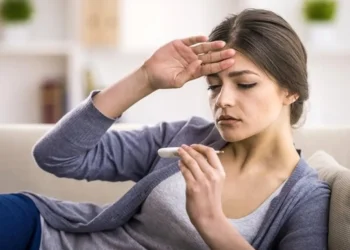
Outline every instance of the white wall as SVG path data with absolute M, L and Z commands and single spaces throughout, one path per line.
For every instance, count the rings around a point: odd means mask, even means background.
M 51 1 L 43 0 L 33 0 L 35 8 L 35 12 L 34 13 L 35 17 L 31 24 L 31 39 L 40 41 L 45 40 L 61 40 L 69 38 L 69 33 L 66 28 L 70 24 L 66 22 L 72 21 L 69 18 L 69 0 L 61 0 L 59 1 L 55 0 Z
M 245 1 L 215 0 L 170 1 L 156 0 L 143 1 L 137 0 L 123 0 L 121 6 L 121 33 L 120 48 L 124 53 L 115 55 L 91 54 L 90 59 L 97 59 L 104 84 L 112 83 L 137 67 L 159 46 L 173 39 L 196 34 L 208 34 L 214 26 L 218 24 L 227 14 L 237 12 L 245 7 L 262 8 L 273 10 L 285 18 L 293 27 L 301 37 L 309 51 L 309 62 L 310 102 L 308 106 L 306 126 L 312 126 L 332 124 L 350 124 L 350 116 L 346 112 L 350 102 L 347 97 L 350 90 L 348 82 L 350 67 L 350 49 L 343 53 L 331 50 L 327 51 L 315 50 L 313 45 L 307 43 L 307 28 L 304 22 L 301 11 L 302 0 L 281 1 L 277 0 L 249 0 Z M 147 123 L 157 122 L 161 120 L 171 120 L 184 119 L 192 115 L 198 115 L 211 119 L 207 101 L 204 79 L 199 79 L 189 84 L 181 90 L 168 90 L 157 93 L 145 99 L 138 103 L 125 113 L 125 121 Z M 340 9 L 336 27 L 336 34 L 341 42 L 350 41 L 350 35 L 348 27 L 350 20 L 346 12 L 350 10 L 350 1 L 340 0 Z
M 123 0 L 120 5 L 121 21 L 121 31 L 119 49 L 121 53 L 101 52 L 91 52 L 87 55 L 88 61 L 93 60 L 98 69 L 98 74 L 105 86 L 114 82 L 141 65 L 146 58 L 150 55 L 160 46 L 174 39 L 197 35 L 208 35 L 212 28 L 216 25 L 228 14 L 237 10 L 237 2 L 230 0 L 222 0 L 218 1 L 212 0 L 181 0 L 175 1 L 153 0 L 146 1 L 134 0 Z M 201 116 L 211 120 L 211 116 L 208 105 L 206 85 L 204 79 L 199 79 L 189 83 L 183 88 L 176 90 L 162 90 L 144 99 L 129 109 L 123 116 L 125 122 L 148 123 L 152 123 L 164 120 L 170 121 L 187 118 L 194 115 Z

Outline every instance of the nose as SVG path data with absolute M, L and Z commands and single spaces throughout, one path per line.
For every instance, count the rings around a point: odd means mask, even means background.
M 236 103 L 236 95 L 235 90 L 233 90 L 232 86 L 231 86 L 228 84 L 223 84 L 221 88 L 220 92 L 217 96 L 215 103 L 216 106 L 220 108 L 222 108 L 233 107 Z

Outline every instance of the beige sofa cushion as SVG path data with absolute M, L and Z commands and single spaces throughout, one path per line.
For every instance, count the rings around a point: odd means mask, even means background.
M 330 211 L 329 224 L 329 250 L 346 250 L 350 249 L 350 170 L 342 166 L 330 155 L 323 151 L 316 151 L 308 160 L 309 165 L 317 170 L 321 179 L 325 181 L 330 185 L 331 189 Z

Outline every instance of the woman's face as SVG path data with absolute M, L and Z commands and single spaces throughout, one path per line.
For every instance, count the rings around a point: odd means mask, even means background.
M 282 117 L 283 109 L 287 108 L 286 104 L 288 100 L 286 91 L 279 87 L 275 81 L 246 57 L 242 54 L 236 51 L 235 60 L 235 64 L 231 67 L 217 74 L 207 76 L 208 89 L 210 105 L 216 125 L 220 133 L 224 140 L 231 142 L 243 140 L 259 133 L 263 131 Z M 289 121 L 289 116 L 281 118 Z

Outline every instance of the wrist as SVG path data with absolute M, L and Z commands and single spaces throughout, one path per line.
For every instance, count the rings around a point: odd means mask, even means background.
M 156 88 L 152 85 L 152 81 L 149 73 L 147 69 L 147 65 L 145 64 L 148 62 L 145 62 L 137 71 L 137 75 L 138 73 L 140 78 L 141 76 L 143 84 L 152 92 L 157 90 L 157 88 Z
M 227 221 L 227 219 L 223 212 L 216 212 L 218 213 L 214 213 L 212 216 L 204 217 L 202 216 L 197 219 L 195 223 L 198 227 L 203 228 L 213 228 L 214 225 L 214 227 L 217 225 L 221 225 Z
M 101 113 L 110 118 L 114 119 L 118 117 L 130 107 L 137 102 L 154 91 L 147 82 L 146 77 L 141 69 L 137 69 L 137 70 L 127 76 L 115 84 L 109 86 L 103 90 L 93 98 L 94 105 Z
M 147 72 L 141 67 L 140 67 L 130 75 L 130 77 L 127 82 L 123 82 L 122 84 L 125 85 L 125 91 L 127 88 L 132 98 L 132 103 L 134 103 L 153 93 L 156 90 L 149 84 Z

